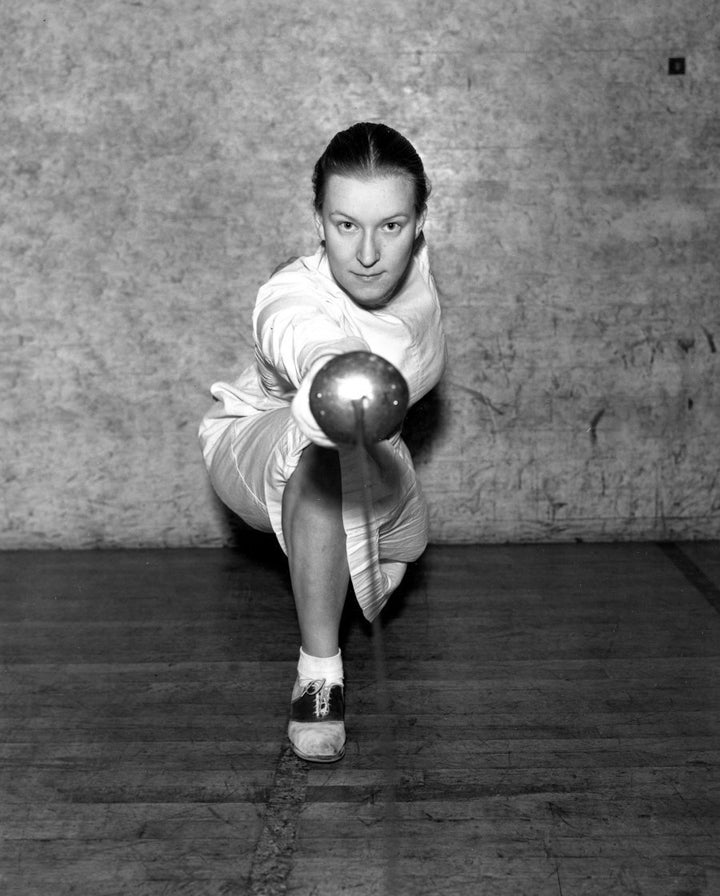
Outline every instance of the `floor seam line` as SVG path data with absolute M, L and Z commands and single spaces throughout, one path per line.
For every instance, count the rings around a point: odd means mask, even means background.
M 289 877 L 292 871 L 299 817 L 305 804 L 308 775 L 308 765 L 297 758 L 288 743 L 281 749 L 277 763 L 273 783 L 267 799 L 264 823 L 254 849 L 249 878 L 249 895 L 254 896 L 280 896 L 287 893 Z
M 708 577 L 687 555 L 676 542 L 657 542 L 658 546 L 693 587 L 703 596 L 716 612 L 720 613 L 720 589 Z

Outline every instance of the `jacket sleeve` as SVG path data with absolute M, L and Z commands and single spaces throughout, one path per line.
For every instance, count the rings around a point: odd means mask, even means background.
M 309 407 L 310 386 L 318 370 L 333 356 L 348 352 L 369 349 L 364 340 L 345 331 L 340 322 L 332 317 L 322 302 L 316 302 L 295 296 L 285 296 L 272 302 L 255 315 L 255 334 L 260 369 L 275 379 L 280 378 L 285 383 L 293 417 L 304 435 L 316 444 L 326 447 L 334 447 L 317 423 Z

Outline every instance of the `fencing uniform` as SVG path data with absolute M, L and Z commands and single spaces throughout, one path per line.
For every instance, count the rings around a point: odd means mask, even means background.
M 259 291 L 253 315 L 255 361 L 234 382 L 217 382 L 210 388 L 215 402 L 201 422 L 199 437 L 211 481 L 219 497 L 248 524 L 262 531 L 273 531 L 286 552 L 281 519 L 283 490 L 309 443 L 329 444 L 309 410 L 309 387 L 316 372 L 334 355 L 360 350 L 374 352 L 394 364 L 407 380 L 411 405 L 428 392 L 441 378 L 446 352 L 437 292 L 430 270 L 426 243 L 419 237 L 404 283 L 386 307 L 370 311 L 355 304 L 334 280 L 323 247 L 313 255 L 296 259 L 276 273 Z M 401 580 L 407 565 L 422 553 L 427 543 L 427 510 L 407 447 L 398 433 L 372 448 L 383 455 L 383 477 L 374 463 L 369 464 L 373 487 L 373 517 L 368 540 L 363 509 L 363 484 L 354 447 L 338 446 L 343 493 L 342 513 L 347 539 L 347 557 L 354 591 L 366 618 L 373 620 Z M 374 587 L 378 567 L 383 588 L 379 594 Z

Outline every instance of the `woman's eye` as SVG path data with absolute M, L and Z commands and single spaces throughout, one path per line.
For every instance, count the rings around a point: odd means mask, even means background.
M 385 226 L 389 232 L 397 232 L 401 226 L 399 222 L 388 222 Z
M 354 228 L 354 223 L 347 221 L 342 221 L 338 223 L 339 230 L 346 232 L 351 232 Z

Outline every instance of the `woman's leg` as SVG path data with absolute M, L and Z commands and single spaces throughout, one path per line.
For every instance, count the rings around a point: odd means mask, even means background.
M 283 532 L 287 549 L 290 573 L 300 630 L 303 650 L 314 657 L 328 657 L 336 655 L 339 649 L 338 636 L 341 617 L 349 585 L 349 574 L 346 551 L 346 539 L 342 518 L 342 495 L 339 457 L 337 451 L 312 445 L 305 449 L 298 465 L 287 483 L 283 498 Z
M 312 445 L 305 449 L 297 467 L 287 483 L 283 498 L 283 527 L 301 636 L 301 647 L 297 678 L 293 689 L 288 736 L 295 752 L 304 759 L 321 762 L 332 762 L 341 758 L 345 748 L 343 665 L 338 643 L 340 621 L 349 583 L 345 533 L 342 518 L 342 492 L 338 452 Z

